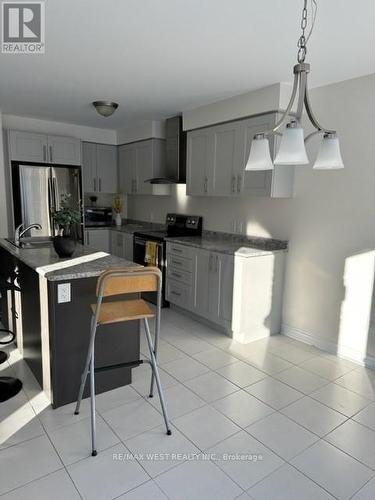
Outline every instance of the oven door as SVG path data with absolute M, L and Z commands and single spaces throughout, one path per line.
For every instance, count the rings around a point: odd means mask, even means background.
M 165 242 L 157 241 L 158 251 L 158 267 L 162 273 L 162 307 L 166 307 L 170 304 L 165 299 L 165 284 L 166 274 L 165 251 Z M 146 242 L 149 241 L 156 241 L 154 240 L 135 236 L 133 246 L 134 244 L 133 251 L 134 249 L 133 258 L 134 262 L 139 264 L 145 266 Z M 142 292 L 142 298 L 156 305 L 157 300 L 157 296 L 156 292 Z

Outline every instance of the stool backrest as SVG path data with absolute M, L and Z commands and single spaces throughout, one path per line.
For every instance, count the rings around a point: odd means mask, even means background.
M 96 295 L 99 297 L 104 297 L 123 294 L 146 292 L 160 291 L 162 275 L 160 270 L 156 267 L 148 266 L 150 267 L 131 267 L 114 269 L 110 269 L 102 273 L 99 277 L 97 281 Z

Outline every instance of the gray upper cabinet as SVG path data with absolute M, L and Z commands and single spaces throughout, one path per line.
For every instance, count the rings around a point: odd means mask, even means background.
M 81 165 L 81 143 L 79 139 L 67 137 L 53 136 L 47 136 L 48 140 L 48 148 L 49 162 L 56 164 L 73 165 Z
M 161 177 L 165 175 L 165 141 L 158 139 L 150 139 L 123 145 L 119 147 L 119 166 L 120 188 L 123 193 L 134 194 L 153 194 L 152 185 L 146 180 L 156 177 Z
M 85 192 L 102 193 L 113 193 L 117 192 L 117 178 L 118 174 L 117 163 L 117 147 L 112 145 L 98 144 L 94 143 L 84 142 L 82 148 L 83 180 L 84 190 Z
M 263 115 L 188 132 L 187 137 L 188 144 L 187 195 L 237 196 L 291 197 L 293 193 L 294 168 L 286 166 L 276 166 L 273 171 L 245 172 L 245 168 L 249 154 L 251 143 L 254 135 L 273 127 L 277 118 L 276 112 Z M 270 141 L 271 157 L 275 156 L 275 140 L 271 136 Z
M 209 182 L 210 171 L 212 170 L 211 164 L 213 159 L 212 139 L 211 132 L 209 129 L 201 129 L 187 133 L 187 186 L 186 191 L 188 195 L 206 195 L 213 189 Z
M 81 144 L 79 139 L 67 137 L 54 136 L 42 134 L 21 131 L 9 130 L 9 147 L 11 160 L 20 161 L 37 162 L 58 164 L 71 165 L 81 165 Z

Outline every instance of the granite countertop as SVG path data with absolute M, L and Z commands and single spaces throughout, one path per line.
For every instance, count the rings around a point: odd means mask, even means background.
M 6 250 L 15 257 L 31 268 L 42 274 L 50 281 L 58 281 L 76 279 L 82 278 L 95 277 L 105 270 L 112 267 L 126 267 L 139 265 L 127 260 L 107 254 L 104 256 L 89 262 L 85 262 L 69 267 L 44 273 L 40 272 L 40 268 L 54 264 L 67 262 L 72 259 L 62 259 L 58 257 L 52 245 L 33 249 L 29 248 L 23 249 L 18 248 L 4 239 L 0 239 L 0 246 Z M 72 257 L 74 259 L 91 255 L 96 252 L 78 243 L 76 249 Z
M 123 233 L 132 234 L 135 232 L 147 229 L 152 230 L 161 230 L 165 229 L 165 224 L 147 222 L 143 221 L 133 220 L 127 220 L 120 226 L 113 225 L 92 227 L 88 226 L 85 227 L 86 230 L 99 230 L 108 229 L 112 231 L 122 232 Z
M 277 251 L 286 251 L 288 247 L 288 242 L 286 241 L 269 238 L 253 237 L 240 236 L 229 233 L 224 233 L 207 231 L 203 231 L 202 236 L 180 237 L 168 237 L 167 241 L 178 243 L 184 245 L 221 253 L 245 257 L 259 256 L 273 253 Z

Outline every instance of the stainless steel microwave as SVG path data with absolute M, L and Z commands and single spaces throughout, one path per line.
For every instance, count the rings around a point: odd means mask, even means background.
M 84 212 L 84 219 L 86 227 L 91 227 L 108 226 L 112 225 L 112 207 L 90 207 L 85 207 Z

